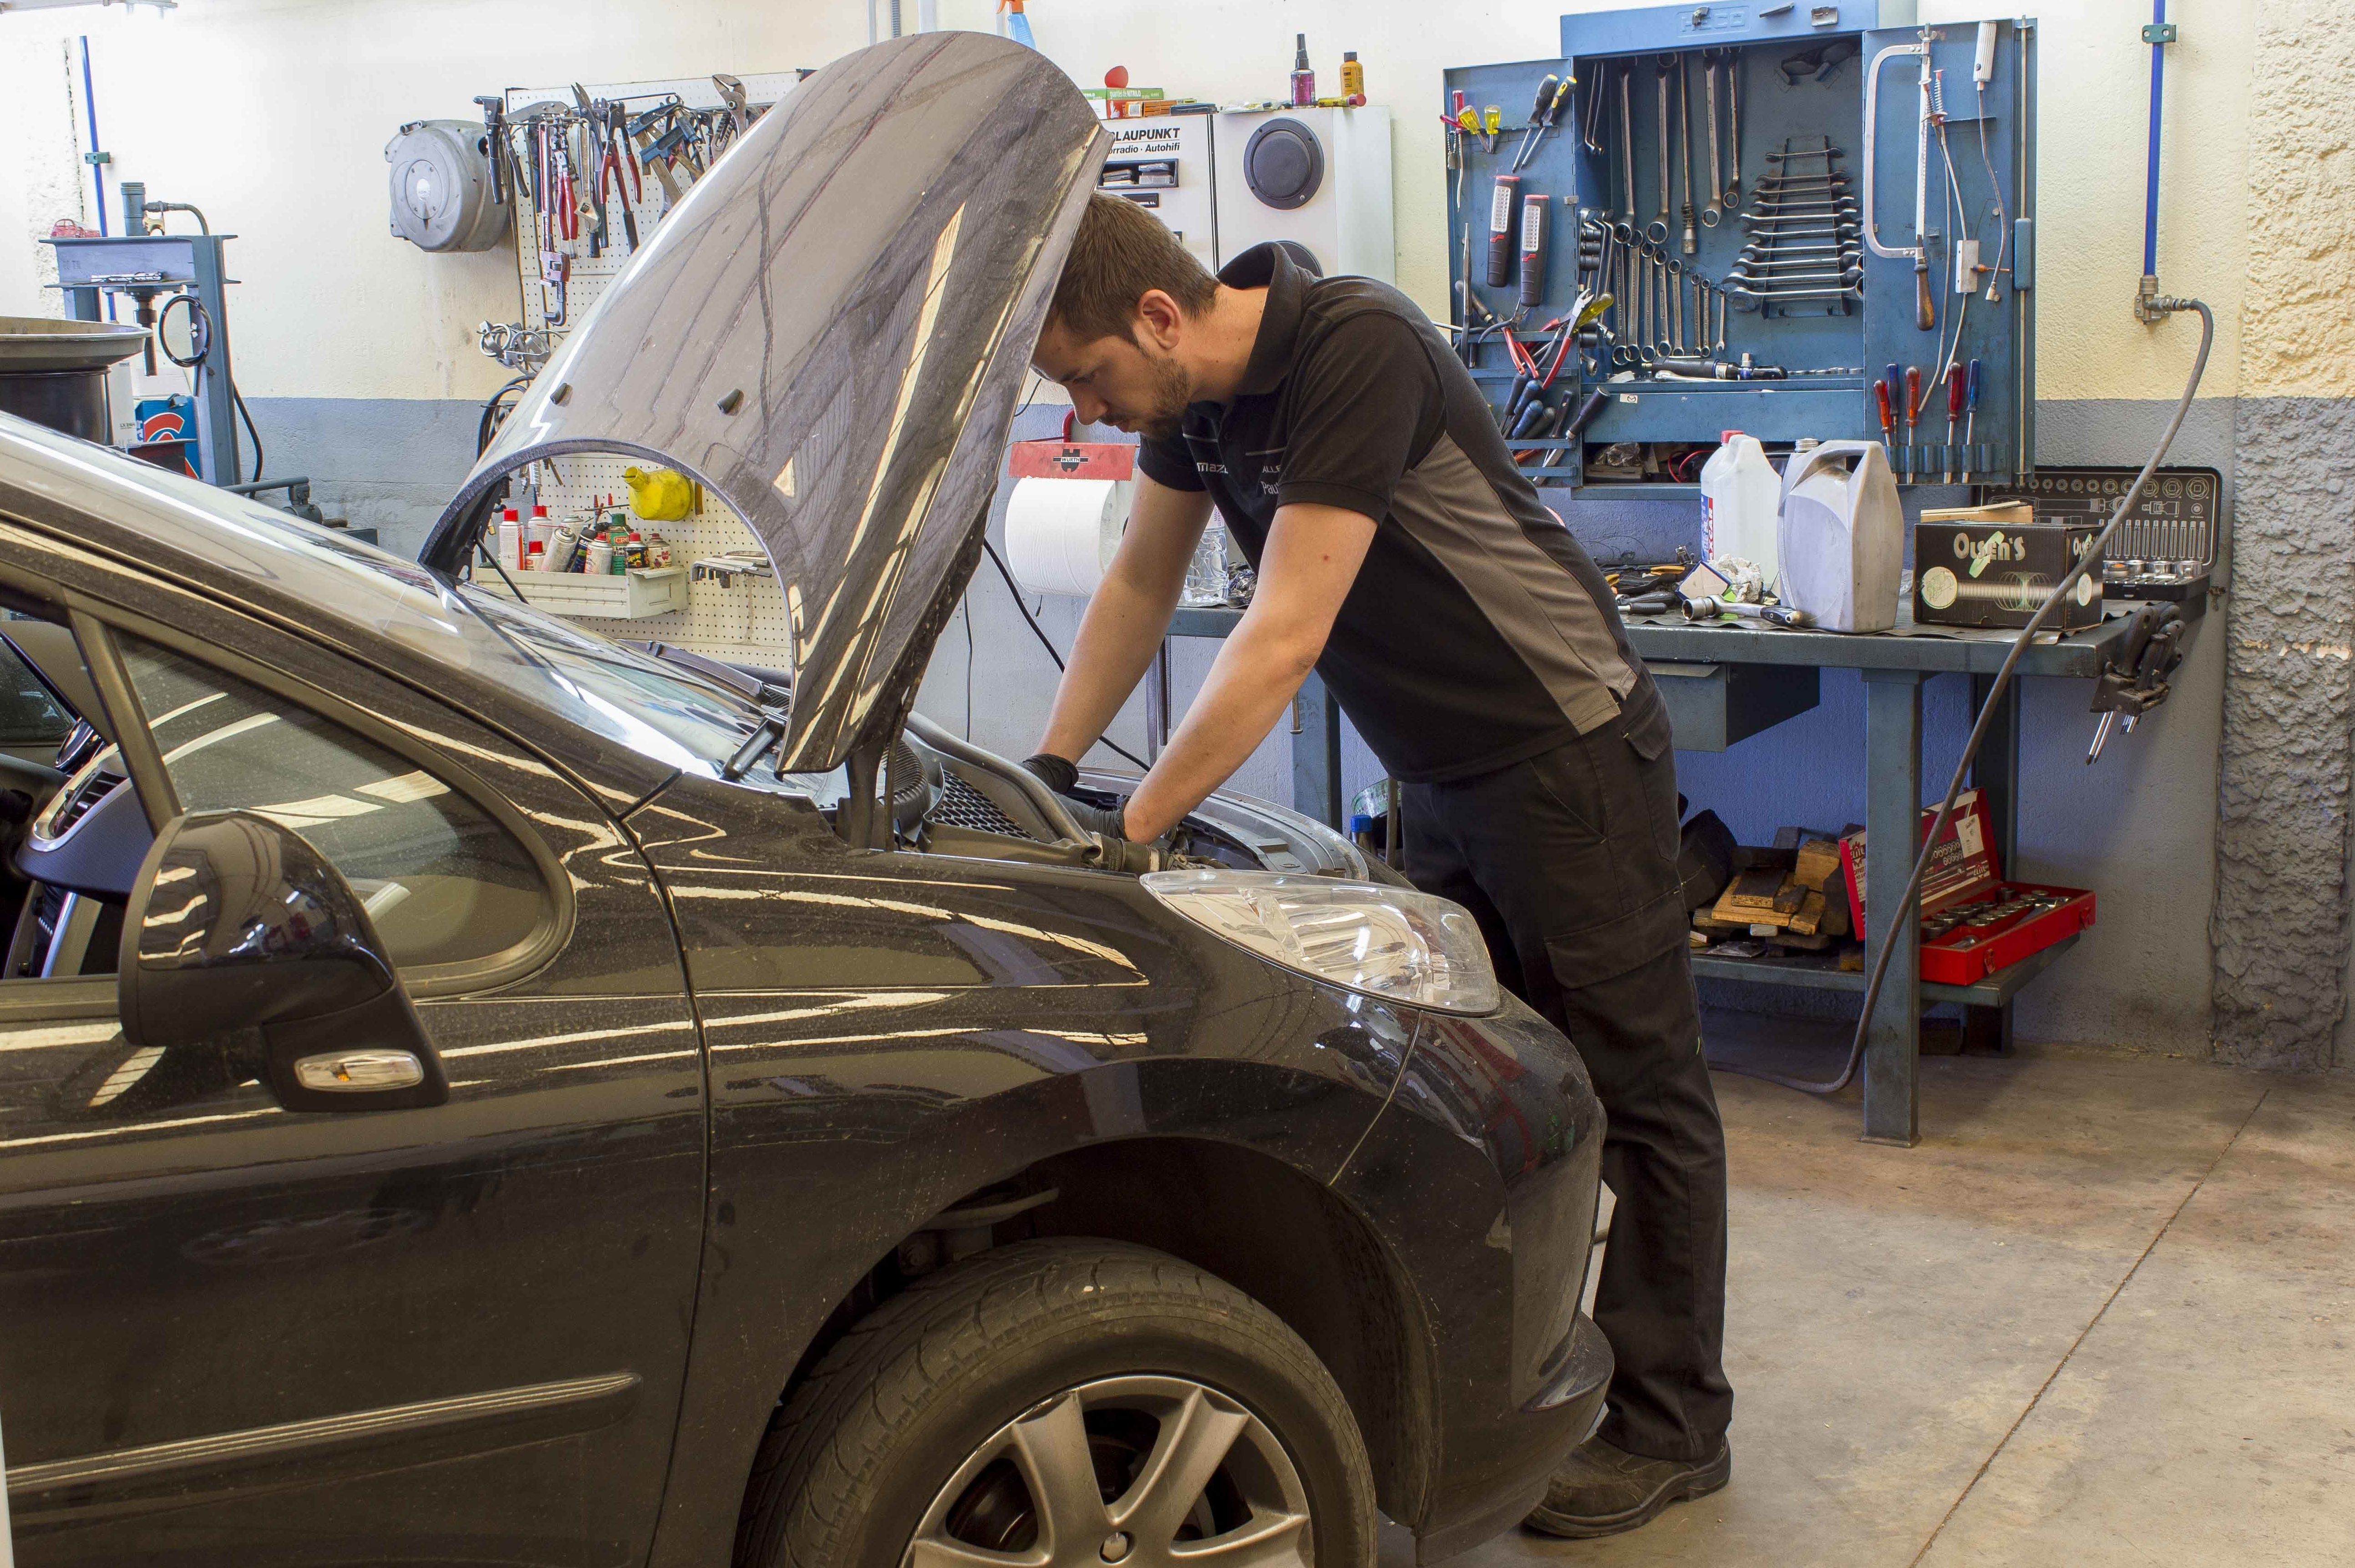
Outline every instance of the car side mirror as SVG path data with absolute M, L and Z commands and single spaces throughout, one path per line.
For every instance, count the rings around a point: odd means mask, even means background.
M 289 1110 L 363 1110 L 433 1106 L 448 1098 L 445 1075 L 359 898 L 341 874 L 299 834 L 250 811 L 185 813 L 165 825 L 146 855 L 125 910 L 117 980 L 123 1033 L 134 1045 L 171 1053 L 219 1054 L 248 1075 L 261 1076 Z

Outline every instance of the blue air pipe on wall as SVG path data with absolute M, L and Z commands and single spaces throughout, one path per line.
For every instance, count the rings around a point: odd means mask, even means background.
M 2143 37 L 2150 50 L 2150 80 L 2148 104 L 2145 228 L 2142 271 L 2135 308 L 2137 317 L 2147 324 L 2162 320 L 2168 312 L 2158 305 L 2157 252 L 2159 204 L 2162 111 L 2165 47 L 2176 39 L 2176 28 L 2166 21 L 2166 0 L 2154 0 L 2153 22 L 2143 29 Z

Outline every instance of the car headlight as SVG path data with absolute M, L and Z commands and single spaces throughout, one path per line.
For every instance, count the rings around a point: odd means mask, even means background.
M 1454 902 L 1412 890 L 1303 875 L 1218 869 L 1156 872 L 1141 877 L 1147 890 L 1176 912 L 1269 961 L 1345 989 L 1421 1008 L 1463 1013 L 1491 1013 L 1501 1004 L 1498 986 L 1483 937 L 1470 913 Z

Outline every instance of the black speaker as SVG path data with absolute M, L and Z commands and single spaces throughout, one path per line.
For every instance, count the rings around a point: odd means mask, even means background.
M 1245 147 L 1242 170 L 1248 187 L 1261 203 L 1280 210 L 1295 210 L 1309 203 L 1321 186 L 1325 174 L 1325 153 L 1317 137 L 1306 124 L 1290 118 L 1275 118 L 1255 130 Z

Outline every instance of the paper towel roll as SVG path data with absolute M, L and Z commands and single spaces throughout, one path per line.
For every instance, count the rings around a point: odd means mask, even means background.
M 1086 597 L 1100 584 L 1114 555 L 1128 515 L 1133 482 L 1103 480 L 1025 478 L 1017 482 L 1007 513 L 1007 563 L 1018 581 L 1033 592 Z

